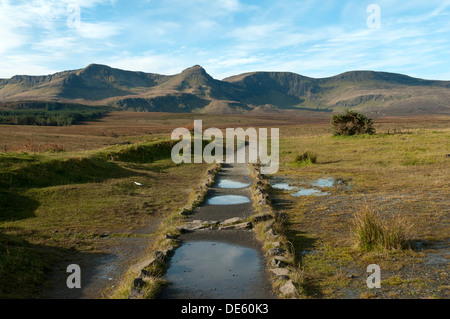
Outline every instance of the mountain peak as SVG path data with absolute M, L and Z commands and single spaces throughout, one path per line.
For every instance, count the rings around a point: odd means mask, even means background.
M 85 66 L 84 70 L 93 69 L 106 69 L 104 68 L 110 69 L 110 67 L 106 65 L 91 63 L 93 64 L 89 64 L 86 68 Z
M 203 67 L 199 65 L 195 65 L 195 66 L 188 68 L 181 72 L 184 74 L 195 74 L 208 75 L 206 71 Z

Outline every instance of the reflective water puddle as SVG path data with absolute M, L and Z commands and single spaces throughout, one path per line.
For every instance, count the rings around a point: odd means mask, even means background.
M 302 188 L 297 186 L 293 186 L 288 183 L 276 183 L 272 185 L 272 188 L 279 190 L 288 191 L 295 191 L 290 195 L 294 197 L 307 196 L 315 195 L 313 196 L 322 196 L 331 195 L 330 193 L 321 191 L 320 189 L 312 188 Z M 320 179 L 309 184 L 319 188 L 334 187 L 337 180 L 330 178 L 323 178 L 325 179 Z
M 170 263 L 165 277 L 169 284 L 164 290 L 161 297 L 169 299 L 202 299 L 206 298 L 215 299 L 256 299 L 264 297 L 260 286 L 264 284 L 264 269 L 258 253 L 253 249 L 242 246 L 212 241 L 199 241 L 197 242 L 188 242 L 177 249 Z
M 336 183 L 336 180 L 332 178 L 324 178 L 322 179 L 318 179 L 318 180 L 311 183 L 312 186 L 320 187 L 321 188 L 330 187 L 334 187 Z
M 229 189 L 237 189 L 249 187 L 252 184 L 249 182 L 245 182 L 234 180 L 224 179 L 220 179 L 218 183 L 218 187 L 220 188 Z
M 213 197 L 207 200 L 205 204 L 212 205 L 234 205 L 250 203 L 251 201 L 248 197 L 244 196 L 232 195 L 226 195 L 222 196 L 219 196 Z
M 331 195 L 330 193 L 326 192 L 322 192 L 321 190 L 315 189 L 307 189 L 303 188 L 298 191 L 294 193 L 291 194 L 291 196 L 296 197 L 305 196 L 309 196 L 313 195 L 318 196 L 324 196 Z
M 272 185 L 272 188 L 279 190 L 284 190 L 289 191 L 297 189 L 297 187 L 291 186 L 287 183 L 277 183 Z

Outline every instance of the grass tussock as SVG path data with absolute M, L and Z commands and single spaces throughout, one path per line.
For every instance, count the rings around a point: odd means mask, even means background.
M 312 153 L 308 151 L 307 151 L 302 154 L 298 155 L 297 155 L 294 161 L 296 164 L 301 165 L 307 165 L 316 164 L 317 162 L 317 155 Z
M 388 222 L 382 220 L 375 210 L 374 206 L 365 202 L 365 205 L 355 214 L 353 222 L 354 226 L 354 234 L 357 247 L 363 251 L 388 250 L 393 250 L 404 249 L 408 247 L 408 243 L 410 239 L 410 232 L 411 226 L 405 218 L 400 217 Z

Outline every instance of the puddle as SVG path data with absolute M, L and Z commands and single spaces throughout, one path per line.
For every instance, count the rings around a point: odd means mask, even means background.
M 272 188 L 279 190 L 282 190 L 289 191 L 297 189 L 297 187 L 291 186 L 287 183 L 277 183 L 272 185 Z
M 315 189 L 303 189 L 305 188 L 301 189 L 297 192 L 291 194 L 291 196 L 296 197 L 305 196 L 309 196 L 313 195 L 318 196 L 324 196 L 331 195 L 330 193 L 326 192 L 322 192 L 321 190 Z
M 336 180 L 332 178 L 325 178 L 321 179 L 318 179 L 318 180 L 311 183 L 311 185 L 317 187 L 321 188 L 330 187 L 334 187 L 336 183 Z
M 218 187 L 220 188 L 229 189 L 237 189 L 249 187 L 252 184 L 249 182 L 244 182 L 236 180 L 224 179 L 220 179 L 218 183 Z
M 305 188 L 297 186 L 293 186 L 288 183 L 279 182 L 272 185 L 272 188 L 279 190 L 287 191 L 291 192 L 292 190 L 291 196 L 295 197 L 316 195 L 314 196 L 326 196 L 331 195 L 331 193 L 320 190 L 322 188 L 329 188 L 345 184 L 341 180 L 337 180 L 333 178 L 323 178 L 310 182 L 301 182 L 301 184 L 313 186 L 315 188 Z
M 163 291 L 160 297 L 166 299 L 249 299 L 257 299 L 266 297 L 261 288 L 264 283 L 265 273 L 261 260 L 256 250 L 238 245 L 212 241 L 195 241 L 188 242 L 177 249 L 170 262 L 166 275 L 166 279 L 169 284 Z
M 248 197 L 244 196 L 232 195 L 226 195 L 222 196 L 219 196 L 213 197 L 207 200 L 205 204 L 212 205 L 234 205 L 250 203 L 251 201 Z

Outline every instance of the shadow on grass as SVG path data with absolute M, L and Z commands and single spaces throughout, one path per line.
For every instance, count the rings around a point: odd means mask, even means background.
M 333 161 L 318 161 L 317 164 L 320 165 L 330 164 L 334 164 L 339 163 L 344 161 L 342 160 L 335 160 Z
M 28 197 L 19 194 L 13 191 L 10 191 L 0 188 L 0 222 L 14 221 L 26 219 L 30 218 L 35 217 L 35 211 L 40 206 L 39 202 Z
M 70 274 L 66 272 L 68 266 L 72 264 L 77 264 L 81 267 L 82 271 L 81 281 L 82 287 L 86 287 L 92 283 L 98 275 L 99 271 L 106 261 L 111 260 L 114 256 L 102 253 L 82 253 L 72 249 L 54 247 L 32 244 L 25 239 L 18 235 L 4 234 L 0 228 L 0 299 L 76 299 L 84 297 L 84 293 L 83 289 L 68 289 L 66 282 Z M 15 229 L 15 231 L 20 231 L 20 229 Z
M 298 263 L 301 268 L 304 263 L 304 259 L 305 253 L 309 252 L 313 250 L 317 241 L 317 239 L 309 235 L 305 232 L 289 228 L 284 232 L 290 242 L 294 245 L 295 249 L 295 259 Z M 301 292 L 308 297 L 319 298 L 323 297 L 323 293 L 320 287 L 317 283 L 317 281 L 306 274 L 301 285 Z
M 73 184 L 94 183 L 102 182 L 111 179 L 146 175 L 129 169 L 124 168 L 115 163 L 86 158 L 72 158 L 67 160 L 59 159 L 41 163 L 34 163 L 23 167 L 14 171 L 0 174 L 0 178 L 4 181 L 3 186 L 9 188 L 26 188 L 33 187 L 38 188 Z

